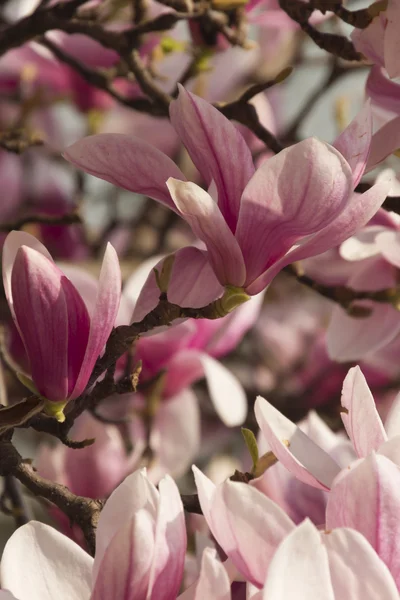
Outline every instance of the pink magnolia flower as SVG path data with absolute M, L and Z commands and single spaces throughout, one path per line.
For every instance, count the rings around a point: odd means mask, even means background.
M 321 257 L 316 263 L 306 261 L 305 266 L 306 272 L 320 280 L 323 268 L 327 271 L 331 265 L 336 265 L 335 270 L 337 274 L 334 284 L 345 285 L 357 291 L 375 291 L 395 287 L 397 280 L 397 270 L 400 264 L 400 222 L 398 216 L 392 213 L 385 213 L 382 223 L 370 224 L 340 246 L 338 255 Z M 327 345 L 329 356 L 333 359 L 343 362 L 368 358 L 396 339 L 400 333 L 400 315 L 398 310 L 388 302 L 380 303 L 369 301 L 355 303 L 371 309 L 371 314 L 363 318 L 356 318 L 350 315 L 340 306 L 334 306 L 327 334 Z
M 227 481 L 215 487 L 198 469 L 194 468 L 196 483 L 203 513 L 214 537 L 245 580 L 254 586 L 251 597 L 261 600 L 280 600 L 286 598 L 329 598 L 333 600 L 347 597 L 356 600 L 369 597 L 374 600 L 380 597 L 384 588 L 388 598 L 397 598 L 398 594 L 395 583 L 390 571 L 361 534 L 351 529 L 340 528 L 327 532 L 319 532 L 307 519 L 297 528 L 284 511 L 253 487 L 240 483 Z M 360 563 L 375 565 L 369 580 L 369 571 L 362 570 Z M 220 587 L 226 586 L 226 577 L 218 570 L 221 580 Z M 229 595 L 220 597 L 230 599 Z
M 258 424 L 272 451 L 278 459 L 295 477 L 307 484 L 323 490 L 329 490 L 335 478 L 343 469 L 331 455 L 324 451 L 294 424 L 260 396 L 256 401 L 255 412 Z M 354 451 L 354 459 L 366 457 L 373 452 L 386 456 L 400 467 L 400 430 L 398 425 L 400 401 L 400 395 L 396 398 L 386 420 L 384 427 L 375 406 L 375 402 L 364 377 L 359 367 L 353 367 L 344 381 L 341 402 L 344 410 L 341 414 L 343 423 L 352 443 Z
M 32 236 L 26 233 L 13 231 L 8 235 L 3 248 L 3 280 L 6 296 L 13 319 L 23 341 L 30 362 L 30 376 L 36 391 L 47 400 L 56 403 L 52 409 L 48 402 L 47 409 L 58 412 L 67 401 L 78 397 L 87 386 L 94 364 L 102 351 L 114 325 L 120 301 L 121 275 L 117 256 L 112 246 L 108 246 L 104 256 L 95 303 L 90 312 L 84 301 L 72 283 L 54 263 L 45 247 Z
M 69 600 L 112 600 L 176 600 L 181 582 L 186 548 L 186 534 L 183 507 L 178 490 L 173 480 L 167 477 L 161 481 L 158 490 L 149 482 L 144 472 L 138 471 L 127 478 L 108 499 L 99 519 L 96 541 L 96 554 L 94 559 L 72 541 L 49 526 L 36 522 L 32 522 L 18 529 L 8 542 L 3 554 L 0 570 L 2 587 L 19 600 Z M 7 599 L 7 592 L 2 592 L 3 597 Z M 22 553 L 26 559 L 20 561 Z
M 378 14 L 367 28 L 362 30 L 355 29 L 352 34 L 352 39 L 358 51 L 362 53 L 371 61 L 376 64 L 385 68 L 390 78 L 395 78 L 400 76 L 400 43 L 398 34 L 400 23 L 400 6 L 398 0 L 388 0 L 386 9 Z
M 234 426 L 242 423 L 247 413 L 247 401 L 242 388 L 234 375 L 214 358 L 222 356 L 235 348 L 245 333 L 255 323 L 261 307 L 262 295 L 258 295 L 225 317 L 213 320 L 201 319 L 191 319 L 153 335 L 141 337 L 136 346 L 135 360 L 142 360 L 141 382 L 152 381 L 161 371 L 165 371 L 162 393 L 163 401 L 168 402 L 179 395 L 201 377 L 206 377 L 210 395 L 217 413 L 226 425 Z M 168 293 L 169 300 L 183 306 L 191 306 L 194 299 L 197 307 L 207 303 L 206 294 L 210 294 L 208 301 L 217 297 L 221 287 L 212 272 L 204 253 L 196 248 L 188 247 L 176 252 Z M 159 294 L 153 269 L 154 261 L 149 261 L 134 274 L 126 284 L 123 295 L 126 314 L 121 322 L 138 321 L 157 304 Z M 157 270 L 161 269 L 164 259 L 157 263 Z M 193 269 L 193 264 L 199 267 Z M 201 276 L 197 275 L 200 270 Z
M 250 296 L 259 293 L 286 264 L 323 252 L 341 243 L 366 223 L 378 209 L 386 195 L 389 186 L 382 182 L 361 196 L 353 196 L 352 191 L 364 172 L 370 146 L 371 132 L 370 112 L 368 106 L 335 142 L 336 148 L 312 138 L 286 149 L 264 163 L 255 172 L 249 148 L 235 127 L 211 105 L 181 88 L 178 99 L 170 105 L 171 121 L 207 185 L 211 185 L 209 194 L 195 184 L 185 181 L 184 175 L 170 159 L 141 140 L 128 136 L 107 134 L 85 138 L 66 150 L 65 157 L 72 163 L 90 173 L 132 191 L 148 195 L 168 206 L 183 217 L 206 246 L 213 269 L 222 285 L 243 288 Z

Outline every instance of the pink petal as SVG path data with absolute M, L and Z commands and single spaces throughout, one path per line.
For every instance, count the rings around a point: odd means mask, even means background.
M 221 212 L 229 228 L 234 232 L 236 228 L 242 192 L 254 172 L 254 167 L 250 151 L 243 138 L 232 123 L 210 104 L 204 100 L 186 91 L 181 85 L 178 99 L 170 104 L 170 115 L 171 121 L 179 136 L 186 147 L 195 165 L 206 182 L 207 186 L 214 180 L 218 191 L 218 204 Z
M 35 250 L 23 246 L 18 252 L 13 266 L 11 282 L 16 320 L 29 358 L 32 377 L 40 393 L 50 400 L 59 401 L 66 400 L 68 392 L 68 316 L 66 300 L 62 284 L 63 274 L 53 262 Z
M 259 395 L 255 404 L 255 413 L 258 424 L 272 451 L 281 463 L 296 477 L 305 483 L 321 489 L 329 489 L 333 480 L 340 470 L 339 465 L 325 452 L 311 440 L 295 425 Z
M 346 205 L 334 221 L 317 233 L 302 241 L 291 249 L 283 258 L 276 263 L 252 284 L 246 291 L 250 294 L 257 293 L 266 287 L 283 267 L 291 263 L 320 254 L 340 244 L 362 228 L 376 213 L 390 191 L 390 181 L 382 179 L 362 195 L 355 194 L 350 197 Z
M 185 177 L 173 161 L 159 150 L 139 138 L 122 134 L 100 134 L 81 139 L 66 150 L 63 155 L 70 163 L 90 174 L 110 182 L 115 185 L 137 193 L 143 194 L 158 200 L 175 211 L 175 206 L 168 193 L 165 184 L 169 177 L 185 180 Z
M 378 66 L 373 66 L 370 70 L 366 85 L 366 95 L 371 98 L 373 103 L 386 110 L 398 114 L 400 105 L 400 88 L 399 84 L 389 79 L 384 69 Z
M 330 358 L 337 361 L 346 362 L 363 358 L 368 354 L 378 350 L 386 345 L 396 337 L 400 329 L 399 313 L 389 304 L 381 304 L 363 300 L 362 304 L 373 309 L 371 315 L 364 318 L 355 318 L 349 315 L 340 307 L 335 307 L 333 311 L 327 334 L 327 347 Z M 386 288 L 395 285 L 394 277 L 395 272 L 389 263 L 379 258 L 373 262 L 369 261 L 348 281 L 348 286 L 355 290 L 372 291 Z
M 73 439 L 95 439 L 95 443 L 84 448 L 78 453 L 73 449 L 68 448 L 64 455 L 64 468 L 68 478 L 68 486 L 76 494 L 93 498 L 107 498 L 127 474 L 130 464 L 130 458 L 127 454 L 121 435 L 116 427 L 103 424 L 86 412 L 77 421 L 72 431 Z
M 256 489 L 243 483 L 227 481 L 217 487 L 213 500 L 212 515 L 214 528 L 212 530 L 218 542 L 244 577 L 255 585 L 262 586 L 267 574 L 271 559 L 281 541 L 293 530 L 294 524 L 281 508 Z M 225 513 L 226 524 L 219 520 L 219 514 Z
M 225 425 L 232 427 L 243 423 L 247 413 L 247 400 L 243 388 L 235 376 L 220 363 L 204 353 L 196 350 L 185 350 L 176 355 L 168 364 L 165 392 L 166 396 L 172 396 L 204 376 L 207 382 L 209 394 L 218 415 Z
M 156 456 L 157 465 L 155 467 L 162 477 L 168 472 L 176 478 L 184 475 L 200 450 L 201 436 L 201 430 L 200 413 L 197 398 L 191 390 L 183 390 L 180 394 L 162 403 L 154 419 L 150 440 L 150 444 Z M 153 480 L 153 468 L 150 472 Z
M 349 165 L 339 152 L 331 146 L 314 138 L 310 138 L 284 150 L 263 163 L 245 188 L 242 199 L 236 236 L 243 253 L 247 269 L 246 286 L 250 284 L 279 259 L 301 238 L 320 231 L 340 215 L 346 205 L 352 189 L 352 175 Z
M 12 315 L 13 313 L 13 304 L 11 286 L 11 278 L 12 270 L 16 256 L 21 246 L 25 246 L 36 250 L 52 261 L 52 257 L 44 246 L 35 237 L 25 232 L 17 231 L 13 231 L 8 234 L 3 246 L 2 263 L 3 286 L 4 284 L 5 293 Z
M 178 488 L 170 477 L 166 476 L 159 484 L 160 497 L 157 514 L 154 544 L 154 554 L 150 574 L 148 600 L 176 600 L 177 595 L 182 581 L 187 542 L 184 511 Z
M 197 600 L 213 599 L 214 600 L 231 600 L 231 584 L 227 573 L 222 563 L 216 556 L 216 551 L 210 548 L 206 548 L 203 553 L 202 559 L 200 576 L 197 584 L 194 598 Z
M 111 495 L 107 501 L 102 511 L 98 524 L 96 539 L 96 554 L 93 569 L 93 581 L 95 581 L 100 570 L 102 561 L 108 547 L 111 541 L 118 531 L 123 530 L 126 525 L 139 511 L 148 513 L 153 521 L 155 519 L 158 501 L 158 493 L 154 485 L 149 482 L 146 475 L 143 471 L 137 471 L 126 478 L 116 489 Z M 131 524 L 132 530 L 135 531 L 136 524 Z
M 367 458 L 357 463 L 349 471 L 345 471 L 335 482 L 328 497 L 326 520 L 326 528 L 343 527 L 349 527 L 362 533 L 388 567 L 398 586 L 400 585 L 400 552 L 398 548 L 398 542 L 400 531 L 398 516 L 400 509 L 400 498 L 398 492 L 400 484 L 400 468 L 384 456 L 372 454 Z
M 400 434 L 400 395 L 398 393 L 391 406 L 388 414 L 385 420 L 385 429 L 388 439 L 392 438 Z
M 363 108 L 335 141 L 333 145 L 346 159 L 353 173 L 353 189 L 357 186 L 364 172 L 366 166 L 371 144 L 372 132 L 372 114 L 369 100 Z
M 389 0 L 385 14 L 387 19 L 387 24 L 384 37 L 384 49 L 385 67 L 390 78 L 395 78 L 400 76 L 400 41 L 399 37 L 400 17 L 400 7 L 397 0 Z
M 397 600 L 398 592 L 392 576 L 384 563 L 360 533 L 351 529 L 342 528 L 323 534 L 323 542 L 327 550 L 332 584 L 336 600 L 344 598 L 366 600 Z
M 257 490 L 246 484 L 227 482 L 217 487 L 198 469 L 194 465 L 193 470 L 201 508 L 213 535 L 219 544 L 245 578 L 260 586 L 264 581 L 270 560 L 277 546 L 286 534 L 293 528 L 293 524 L 287 515 L 273 502 Z
M 141 511 L 126 520 L 123 526 L 117 531 L 107 547 L 98 568 L 98 573 L 93 586 L 93 592 L 90 600 L 107 600 L 120 598 L 124 600 L 147 600 L 149 587 L 149 571 L 151 567 L 154 551 L 154 522 L 146 511 Z
M 366 168 L 366 173 L 372 170 L 380 163 L 391 154 L 400 148 L 400 116 L 398 116 L 386 123 L 373 135 L 371 143 L 371 149 Z
M 167 185 L 174 202 L 183 218 L 187 221 L 195 235 L 206 244 L 209 255 L 210 261 L 221 284 L 228 285 L 242 286 L 245 280 L 246 272 L 242 254 L 238 243 L 223 216 L 218 206 L 207 192 L 192 182 L 184 182 L 169 178 Z
M 309 520 L 305 521 L 286 537 L 279 547 L 271 563 L 265 584 L 263 600 L 285 600 L 289 599 L 304 600 L 316 599 L 331 600 L 338 598 L 334 594 L 332 586 L 327 552 L 322 542 L 320 532 L 313 526 Z
M 118 312 L 121 294 L 121 275 L 118 257 L 113 247 L 109 244 L 107 244 L 100 273 L 98 291 L 95 306 L 91 320 L 89 337 L 83 362 L 75 387 L 71 395 L 72 400 L 77 397 L 83 392 L 87 384 L 95 363 L 97 359 L 102 352 L 114 325 L 116 317 Z
M 354 29 L 351 36 L 356 49 L 363 54 L 374 63 L 384 66 L 384 46 L 385 24 L 386 19 L 384 13 L 382 13 L 374 18 L 371 24 L 364 30 Z
M 5 547 L 1 562 L 1 585 L 15 595 L 18 600 L 54 600 L 59 597 L 62 591 L 62 600 L 85 600 L 90 597 L 91 585 L 91 570 L 93 559 L 70 539 L 58 532 L 53 527 L 34 521 L 17 529 L 8 541 Z
M 194 247 L 186 247 L 176 251 L 168 293 L 168 297 L 171 302 L 186 307 L 201 308 L 222 295 L 223 289 L 216 277 L 208 259 L 207 253 Z M 138 322 L 158 304 L 160 291 L 156 283 L 154 272 L 151 272 L 148 277 L 138 298 L 132 317 L 132 322 Z M 160 272 L 164 258 L 155 266 Z
M 378 248 L 382 255 L 389 263 L 395 267 L 400 268 L 400 232 L 392 231 L 386 231 L 379 234 L 376 239 L 376 243 Z
M 349 370 L 349 371 L 344 381 L 342 390 L 341 403 L 348 412 L 341 412 L 342 421 L 349 436 L 353 443 L 356 452 L 359 457 L 364 457 L 377 450 L 381 444 L 385 442 L 387 438 L 382 422 L 376 409 L 375 402 L 371 392 L 363 374 L 359 367 L 357 366 Z
M 358 233 L 347 240 L 340 246 L 340 256 L 347 261 L 358 261 L 375 256 L 380 252 L 376 241 L 378 234 L 387 231 L 387 227 L 376 225 L 372 226 L 367 226 Z
M 68 329 L 68 396 L 72 393 L 81 370 L 87 346 L 89 336 L 91 321 L 85 303 L 71 282 L 64 276 L 61 281 L 67 309 Z

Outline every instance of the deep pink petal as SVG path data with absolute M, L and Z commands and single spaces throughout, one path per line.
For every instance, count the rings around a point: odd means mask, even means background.
M 263 163 L 246 187 L 242 198 L 238 226 L 236 235 L 245 260 L 247 273 L 246 282 L 247 286 L 278 260 L 301 238 L 320 231 L 340 215 L 347 203 L 352 189 L 352 174 L 348 163 L 336 149 L 314 138 L 309 138 L 301 143 L 291 146 Z
M 266 287 L 283 267 L 294 262 L 320 254 L 340 244 L 362 228 L 376 213 L 384 201 L 390 190 L 391 185 L 389 180 L 382 179 L 362 195 L 355 194 L 350 197 L 346 205 L 334 221 L 317 233 L 311 236 L 292 248 L 285 256 L 262 275 L 246 290 L 250 294 L 256 294 Z
M 12 314 L 13 316 L 13 305 L 11 285 L 11 278 L 12 270 L 17 253 L 21 246 L 25 246 L 34 249 L 42 254 L 52 261 L 52 257 L 44 246 L 33 236 L 25 232 L 17 231 L 11 231 L 4 242 L 2 254 L 2 270 L 3 282 L 5 293 Z
M 116 317 L 118 312 L 121 294 L 121 273 L 117 254 L 112 246 L 108 244 L 104 256 L 101 270 L 99 280 L 98 292 L 95 307 L 91 319 L 89 336 L 83 363 L 74 389 L 70 398 L 76 398 L 82 393 L 87 384 L 95 363 L 97 359 L 102 352 L 114 325 Z
M 206 244 L 210 261 L 221 284 L 228 285 L 242 286 L 246 277 L 246 271 L 241 250 L 235 237 L 225 220 L 218 206 L 208 193 L 194 183 L 181 181 L 170 178 L 167 183 L 168 188 L 175 203 L 183 218 L 187 221 L 195 235 Z
M 184 511 L 178 488 L 170 477 L 166 476 L 159 484 L 160 501 L 159 501 L 156 522 L 153 560 L 150 572 L 149 591 L 148 600 L 175 600 L 181 585 L 185 560 L 187 542 Z
M 176 210 L 165 185 L 169 177 L 185 180 L 185 177 L 173 161 L 159 150 L 139 138 L 122 134 L 100 134 L 81 139 L 65 150 L 63 156 L 76 167 L 125 189 L 151 197 L 167 205 L 171 210 Z
M 333 145 L 346 159 L 353 173 L 353 188 L 357 186 L 364 172 L 366 166 L 371 144 L 372 132 L 372 115 L 370 102 L 367 102 L 363 108 L 356 116 L 353 120 L 336 139 Z
M 305 483 L 321 489 L 329 489 L 333 480 L 340 470 L 339 465 L 296 426 L 264 399 L 259 396 L 256 401 L 254 410 L 258 424 L 272 451 L 281 463 L 296 477 Z
M 65 276 L 61 281 L 67 309 L 68 329 L 68 396 L 72 393 L 81 370 L 85 354 L 89 336 L 90 326 L 90 318 L 85 304 L 82 298 L 73 285 Z
M 353 443 L 356 452 L 359 457 L 364 457 L 368 455 L 373 451 L 377 451 L 380 445 L 384 443 L 387 439 L 383 425 L 376 408 L 374 399 L 368 385 L 362 372 L 358 366 L 349 370 L 349 371 L 344 381 L 342 390 L 341 403 L 347 412 L 341 412 L 342 420 L 348 434 Z
M 245 141 L 234 125 L 215 108 L 211 104 L 180 87 L 178 99 L 170 104 L 170 117 L 173 125 L 188 151 L 195 165 L 208 185 L 214 181 L 218 191 L 218 205 L 230 229 L 234 232 L 236 228 L 242 192 L 254 172 L 254 167 L 250 150 Z
M 208 253 L 193 247 L 186 247 L 176 251 L 168 292 L 168 297 L 170 301 L 180 306 L 198 308 L 206 305 L 222 295 L 223 289 L 216 277 L 208 259 Z M 153 309 L 157 306 L 161 290 L 157 286 L 154 272 L 151 271 L 139 295 L 132 317 L 132 322 L 138 322 Z M 160 272 L 164 258 L 155 266 Z
M 29 358 L 31 374 L 34 382 L 42 395 L 50 400 L 59 401 L 66 400 L 68 396 L 68 316 L 66 300 L 62 283 L 64 276 L 55 264 L 37 251 L 23 246 L 18 252 L 13 267 L 11 281 L 12 293 L 16 320 Z
M 336 527 L 349 527 L 362 533 L 388 567 L 398 586 L 400 585 L 400 550 L 398 546 L 400 527 L 398 516 L 400 509 L 400 498 L 398 492 L 400 484 L 400 468 L 384 456 L 372 454 L 367 458 L 357 463 L 349 470 L 345 470 L 334 483 L 328 498 L 326 518 L 326 526 L 330 529 Z

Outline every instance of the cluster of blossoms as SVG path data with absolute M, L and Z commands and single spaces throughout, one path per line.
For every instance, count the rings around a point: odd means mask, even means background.
M 6 198 L 0 205 L 3 289 L 0 344 L 0 474 L 4 481 L 0 510 L 15 519 L 16 530 L 5 538 L 0 567 L 0 600 L 400 600 L 400 371 L 398 357 L 400 346 L 400 186 L 396 160 L 400 145 L 400 0 L 380 1 L 358 11 L 330 2 L 213 0 L 207 8 L 195 0 L 153 0 L 122 3 L 111 0 L 23 1 L 0 5 L 0 174 Z M 336 135 L 301 136 L 306 106 L 291 123 L 282 109 L 290 63 L 307 62 L 307 48 L 299 30 L 335 57 L 327 82 L 309 100 L 310 107 L 355 63 L 368 71 L 351 120 L 341 98 L 337 103 Z M 32 460 L 14 432 L 30 428 L 36 431 Z M 19 484 L 45 502 L 52 525 L 42 523 L 36 505 Z M 344 38 L 343 21 L 354 26 L 350 38 Z M 257 82 L 243 92 L 243 83 Z

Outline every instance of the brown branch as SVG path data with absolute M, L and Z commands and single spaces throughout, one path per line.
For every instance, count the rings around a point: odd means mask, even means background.
M 17 479 L 32 493 L 36 496 L 43 498 L 51 502 L 66 514 L 72 522 L 77 524 L 81 528 L 88 546 L 90 553 L 94 556 L 95 548 L 95 533 L 100 512 L 103 505 L 101 501 L 75 495 L 66 487 L 60 484 L 46 480 L 34 471 L 31 465 L 26 463 L 11 442 L 3 441 L 0 447 L 0 474 L 6 477 L 13 476 Z
M 20 487 L 20 483 L 11 475 L 4 476 L 4 490 L 1 499 L 1 504 L 3 512 L 13 517 L 17 528 L 29 522 L 32 518 L 31 512 L 22 494 Z M 10 503 L 10 507 L 8 506 L 8 502 Z
M 40 8 L 33 13 L 14 24 L 6 27 L 0 33 L 0 56 L 11 49 L 21 46 L 35 37 L 55 28 L 66 20 L 72 18 L 78 7 L 83 4 L 86 0 L 71 0 L 67 2 L 60 3 L 50 8 Z
M 361 306 L 353 306 L 353 302 L 364 300 L 371 300 L 378 303 L 390 303 L 396 308 L 398 307 L 400 290 L 393 288 L 382 289 L 375 291 L 358 291 L 346 286 L 328 286 L 318 283 L 308 276 L 297 271 L 295 265 L 289 265 L 283 269 L 285 273 L 295 277 L 298 282 L 315 291 L 324 297 L 340 305 L 353 316 L 358 317 L 364 317 L 369 316 L 371 309 Z
M 296 22 L 302 29 L 316 44 L 320 48 L 336 56 L 349 61 L 359 61 L 363 60 L 363 56 L 357 51 L 351 41 L 346 37 L 335 34 L 327 33 L 323 33 L 317 30 L 309 23 L 309 19 L 314 9 L 313 5 L 293 0 L 279 0 L 280 7 L 287 13 L 290 18 Z
M 344 22 L 357 28 L 364 29 L 372 22 L 373 16 L 368 8 L 351 11 L 344 7 L 340 1 L 334 0 L 310 0 L 310 4 L 314 9 L 319 10 L 323 13 L 332 12 Z
M 228 119 L 233 119 L 246 126 L 271 150 L 275 153 L 279 153 L 284 147 L 273 134 L 262 125 L 258 117 L 256 109 L 253 105 L 239 100 L 222 106 L 216 106 Z

